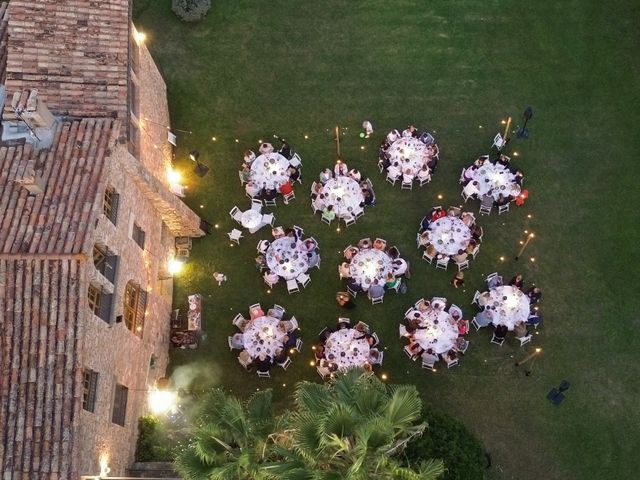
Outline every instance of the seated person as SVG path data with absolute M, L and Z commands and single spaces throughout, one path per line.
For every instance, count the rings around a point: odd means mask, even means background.
M 478 182 L 474 180 L 467 183 L 463 189 L 463 193 L 468 197 L 472 197 L 477 196 L 480 194 L 479 186 Z
M 345 258 L 350 261 L 359 251 L 360 250 L 356 247 L 350 246 L 349 248 L 345 250 L 344 255 Z
M 368 326 L 364 323 L 360 321 L 355 325 L 354 329 L 359 332 L 368 334 L 370 333 L 369 330 Z
M 308 252 L 314 251 L 317 249 L 317 245 L 315 241 L 311 238 L 307 238 L 300 244 L 299 248 Z
M 509 282 L 508 285 L 517 287 L 518 289 L 522 289 L 523 285 L 523 278 L 521 274 L 518 274 L 512 278 Z
M 432 364 L 436 363 L 439 359 L 439 356 L 430 348 L 423 352 L 421 356 L 423 361 L 428 364 Z
M 433 143 L 428 145 L 426 149 L 428 157 L 433 158 L 437 157 L 439 154 L 439 149 L 437 145 L 438 144 Z
M 368 290 L 368 294 L 369 298 L 379 298 L 384 296 L 384 289 L 379 283 L 378 279 L 374 279 Z
M 370 238 L 366 238 L 360 240 L 357 245 L 359 249 L 367 249 L 371 248 L 371 242 Z
M 295 330 L 293 322 L 289 320 L 283 320 L 279 322 L 279 326 L 282 326 L 284 332 L 290 332 Z
M 431 311 L 432 307 L 431 306 L 431 302 L 427 300 L 424 300 L 418 304 L 418 310 L 423 313 L 427 313 Z
M 312 350 L 313 348 L 315 358 L 317 361 L 323 359 L 325 354 L 325 349 L 323 344 L 317 344 L 312 347 Z
M 469 322 L 466 320 L 461 319 L 457 319 L 456 326 L 457 326 L 459 335 L 464 335 L 468 333 L 469 331 Z
M 250 181 L 252 177 L 252 172 L 249 167 L 248 165 L 243 165 L 241 172 L 241 174 L 242 178 L 245 183 Z
M 272 235 L 274 238 L 275 239 L 281 238 L 281 237 L 285 236 L 284 229 L 280 226 L 272 229 Z
M 446 216 L 446 212 L 441 208 L 433 208 L 431 212 L 431 222 L 433 222 L 437 220 Z
M 399 256 L 399 251 L 397 247 L 395 246 L 393 246 L 388 249 L 387 254 L 393 259 L 397 259 Z
M 277 348 L 275 352 L 273 360 L 275 363 L 280 364 L 284 363 L 287 360 L 288 356 L 285 350 L 281 348 Z
M 497 325 L 495 329 L 494 334 L 497 339 L 503 339 L 505 338 L 507 333 L 508 333 L 508 327 L 505 325 Z
M 250 319 L 253 320 L 257 318 L 265 316 L 265 315 L 264 311 L 260 308 L 255 308 L 251 310 L 250 315 Z
M 268 309 L 267 314 L 268 316 L 282 320 L 283 316 L 283 314 L 282 310 L 274 308 L 270 308 L 272 309 Z M 283 332 L 286 331 L 286 326 L 281 322 L 279 322 L 279 327 L 277 328 L 281 328 Z
M 347 287 L 352 291 L 357 293 L 358 292 L 362 292 L 363 290 L 362 286 L 353 278 L 348 278 L 347 283 Z
M 247 365 L 244 367 L 248 370 L 249 370 L 254 366 L 253 364 L 253 360 L 249 353 L 245 350 L 243 350 L 239 353 L 238 357 L 238 361 L 242 364 Z
M 379 364 L 380 362 L 380 351 L 376 349 L 370 349 L 369 354 L 368 363 L 372 364 Z
M 287 350 L 295 348 L 297 343 L 297 338 L 294 334 L 290 332 L 283 337 L 283 348 Z
M 455 342 L 454 347 L 456 350 L 461 352 L 466 349 L 469 343 L 470 342 L 466 340 L 462 337 L 458 337 Z
M 272 364 L 272 357 L 262 353 L 258 358 L 253 360 L 253 364 L 256 368 L 257 371 L 262 372 L 269 372 Z
M 446 363 L 450 363 L 457 359 L 457 353 L 453 349 L 441 355 L 443 359 Z
M 484 308 L 491 300 L 491 296 L 490 292 L 486 291 L 488 292 L 483 292 L 478 299 L 478 303 L 481 308 Z M 498 286 L 503 284 L 500 276 L 499 284 Z
M 416 127 L 412 125 L 409 125 L 402 133 L 402 137 L 417 137 L 418 133 Z
M 321 172 L 319 178 L 320 182 L 324 185 L 329 180 L 333 178 L 333 172 L 328 168 Z
M 529 315 L 529 316 L 526 322 L 529 325 L 535 326 L 539 324 L 543 321 L 543 317 L 541 313 L 539 311 L 535 310 Z
M 470 228 L 472 236 L 476 241 L 481 241 L 481 239 L 483 235 L 483 231 L 482 227 L 476 224 L 471 227 Z
M 277 191 L 274 189 L 264 189 L 262 193 L 261 198 L 264 200 L 268 200 L 270 201 L 276 199 L 277 195 Z
M 291 182 L 290 181 L 282 184 L 279 189 L 280 193 L 284 196 L 293 193 L 293 186 Z
M 523 182 L 524 175 L 522 170 L 518 169 L 517 171 L 516 169 L 514 181 L 517 185 L 522 185 L 522 180 Z
M 466 261 L 468 256 L 468 255 L 464 250 L 460 249 L 457 254 L 452 256 L 451 258 L 457 263 L 462 263 Z
M 458 207 L 450 206 L 447 210 L 447 216 L 452 217 L 460 217 L 461 213 L 461 209 Z
M 417 177 L 419 181 L 423 182 L 424 181 L 430 181 L 431 177 L 431 175 L 429 169 L 426 164 L 417 172 Z
M 360 206 L 369 206 L 373 204 L 374 202 L 374 197 L 370 190 L 366 189 L 367 190 L 363 190 L 363 205 Z
M 528 197 L 528 190 L 526 189 L 522 189 L 520 193 L 515 197 L 515 202 L 517 206 L 523 206 L 525 202 Z
M 476 323 L 481 327 L 485 327 L 492 323 L 493 318 L 493 314 L 491 310 L 483 310 L 478 313 L 475 318 L 476 319 Z
M 393 275 L 398 276 L 406 275 L 405 274 L 408 269 L 408 265 L 406 261 L 402 258 L 398 258 L 392 261 L 392 265 Z
M 298 168 L 291 166 L 287 169 L 287 175 L 288 173 L 291 182 L 293 182 L 297 181 L 300 177 L 300 172 L 299 168 Z
M 464 251 L 470 255 L 474 252 L 477 245 L 477 241 L 472 238 Z
M 529 298 L 531 303 L 533 304 L 537 303 L 541 299 L 542 295 L 541 289 L 537 287 L 533 286 L 532 287 L 527 293 L 526 293 Z
M 474 164 L 464 170 L 463 177 L 463 182 L 465 185 L 469 183 L 474 177 L 475 173 L 475 171 L 478 167 Z
M 268 269 L 265 256 L 263 254 L 259 254 L 255 259 L 255 265 L 257 270 L 261 271 L 264 269 Z
M 414 357 L 421 356 L 425 351 L 420 345 L 419 343 L 414 341 L 410 343 L 408 347 L 409 347 L 410 352 L 412 353 Z
M 487 285 L 489 289 L 493 289 L 499 286 L 503 286 L 503 280 L 501 276 L 498 275 L 494 277 L 487 281 Z
M 342 262 L 339 266 L 339 273 L 340 277 L 345 278 L 349 278 L 350 276 L 350 267 L 349 263 L 345 262 Z
M 321 192 L 313 202 L 314 208 L 321 211 L 325 209 L 326 207 L 326 201 L 325 194 Z
M 322 213 L 323 217 L 330 221 L 332 221 L 336 218 L 336 214 L 334 210 L 332 205 L 328 205 L 323 209 Z
M 392 289 L 396 288 L 401 281 L 401 279 L 399 278 L 394 277 L 393 273 L 389 273 L 386 277 L 385 280 L 384 289 Z
M 503 154 L 500 154 L 496 162 L 498 164 L 500 164 L 506 167 L 508 167 L 510 162 L 510 158 L 507 156 Z
M 348 171 L 348 176 L 357 182 L 360 182 L 361 178 L 362 177 L 360 172 L 356 169 L 352 169 Z
M 386 247 L 386 241 L 385 241 L 381 239 L 376 239 L 373 244 L 373 248 L 381 251 L 385 249 Z
M 251 197 L 255 197 L 259 196 L 262 191 L 262 187 L 257 184 L 258 183 L 250 179 L 250 181 L 246 183 L 245 188 L 246 193 Z
M 334 174 L 336 177 L 339 176 L 347 176 L 348 172 L 348 168 L 346 164 L 342 160 L 338 159 L 334 167 Z
M 471 227 L 475 222 L 475 216 L 470 212 L 463 212 L 460 217 L 463 223 L 469 227 Z
M 319 258 L 318 254 L 314 251 L 313 250 L 306 253 L 308 266 L 311 268 L 314 267 L 318 264 Z
M 514 327 L 514 331 L 516 338 L 521 338 L 526 337 L 528 333 L 526 325 L 524 321 L 520 321 L 516 323 Z
M 430 258 L 435 258 L 438 254 L 437 250 L 433 244 L 429 243 L 426 247 L 426 252 L 427 256 L 432 257 Z
M 435 172 L 437 168 L 438 160 L 438 156 L 436 155 L 432 156 L 434 157 L 429 157 L 429 158 L 426 164 L 430 171 Z
M 405 183 L 412 183 L 414 178 L 414 175 L 411 169 L 405 169 L 403 173 L 402 174 L 402 182 Z
M 268 143 L 265 142 L 264 144 L 263 142 L 259 148 L 259 152 L 262 154 L 269 154 L 273 152 L 274 150 L 272 144 Z
M 337 324 L 337 330 L 350 329 L 351 327 L 350 322 L 345 320 L 346 321 L 339 321 Z
M 386 137 L 386 140 L 389 145 L 393 143 L 398 140 L 401 136 L 398 130 L 394 129 L 389 132 Z
M 327 341 L 333 332 L 331 329 L 327 328 L 325 328 L 319 335 L 319 341 L 323 344 Z
M 510 198 L 507 196 L 506 198 L 501 192 L 498 197 L 494 202 L 494 205 L 497 207 L 503 206 L 508 204 L 510 202 Z
M 394 162 L 394 163 L 390 165 L 387 169 L 387 173 L 390 178 L 394 178 L 394 179 L 398 178 L 402 175 L 402 171 L 401 170 L 398 162 Z
M 418 238 L 418 242 L 419 246 L 423 246 L 423 247 L 429 244 L 430 242 L 429 235 L 430 231 L 425 231 L 420 234 Z
M 489 156 L 480 156 L 475 160 L 473 165 L 477 167 L 481 167 L 487 161 L 488 157 Z
M 279 151 L 277 152 L 279 153 L 287 159 L 289 160 L 293 157 L 292 151 L 290 146 L 287 142 L 280 140 L 282 141 L 282 145 Z
M 265 281 L 272 285 L 278 283 L 280 278 L 277 274 L 270 270 L 264 273 L 264 277 L 263 275 Z
M 426 231 L 428 229 L 431 222 L 431 213 L 429 214 L 424 216 L 421 221 L 420 224 L 420 232 Z
M 245 150 L 243 159 L 244 163 L 248 166 L 250 166 L 255 159 L 256 157 L 255 153 L 251 150 Z

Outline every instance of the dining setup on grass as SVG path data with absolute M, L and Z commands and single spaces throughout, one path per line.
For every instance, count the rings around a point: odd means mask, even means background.
M 305 238 L 303 228 L 296 226 L 285 228 L 280 226 L 272 230 L 273 239 L 260 241 L 257 247 L 256 268 L 262 273 L 265 284 L 271 289 L 281 280 L 285 281 L 288 293 L 295 293 L 300 291 L 300 287 L 306 287 L 312 279 L 306 272 L 313 267 L 320 268 L 320 259 L 318 242 L 312 237 Z
M 373 367 L 382 364 L 384 353 L 378 347 L 380 342 L 376 333 L 372 332 L 368 324 L 360 321 L 353 326 L 349 317 L 339 317 L 335 329 L 325 327 L 319 334 L 319 343 L 312 347 L 315 358 L 311 363 L 316 368 L 319 375 L 324 379 L 331 378 L 338 372 L 343 372 L 352 368 L 362 368 L 371 371 Z
M 450 368 L 458 365 L 460 356 L 465 354 L 470 342 L 463 337 L 469 332 L 469 321 L 464 319 L 462 309 L 456 305 L 448 303 L 445 297 L 434 297 L 430 300 L 420 299 L 405 312 L 403 323 L 399 327 L 399 334 L 410 342 L 403 348 L 407 356 L 414 361 L 421 359 L 423 368 L 435 371 L 435 364 L 442 360 Z
M 412 190 L 414 181 L 417 181 L 420 187 L 430 182 L 432 174 L 436 169 L 439 158 L 439 149 L 433 136 L 427 132 L 419 134 L 415 126 L 409 126 L 401 133 L 396 130 L 390 131 L 380 146 L 378 165 L 381 173 L 386 172 L 386 180 L 393 185 L 399 180 L 401 181 L 401 189 Z
M 406 277 L 409 270 L 409 264 L 405 259 L 401 258 L 399 249 L 395 246 L 388 247 L 385 239 L 377 238 L 373 241 L 368 237 L 360 240 L 356 246 L 350 245 L 343 250 L 344 260 L 338 267 L 339 276 L 347 281 L 346 287 L 349 294 L 355 298 L 359 292 L 365 292 L 373 304 L 383 303 L 385 292 L 391 290 L 397 293 L 403 288 L 402 277 Z
M 364 208 L 375 203 L 375 197 L 372 182 L 355 169 L 349 169 L 344 161 L 338 159 L 333 170 L 328 168 L 322 171 L 319 176 L 319 181 L 314 181 L 311 187 L 311 202 L 314 215 L 320 211 L 322 222 L 329 224 L 336 219 L 342 219 L 347 227 L 354 224 L 364 213 Z
M 532 337 L 529 327 L 537 329 L 542 320 L 542 314 L 539 310 L 538 304 L 542 296 L 541 289 L 534 285 L 525 290 L 521 274 L 515 276 L 505 285 L 501 276 L 494 272 L 486 277 L 487 286 L 488 290 L 482 293 L 477 290 L 472 301 L 479 309 L 472 321 L 472 325 L 478 330 L 484 327 L 493 326 L 494 332 L 490 342 L 502 346 L 509 332 L 513 332 L 521 347 L 530 342 Z
M 295 316 L 287 316 L 285 308 L 276 304 L 265 313 L 259 302 L 250 306 L 248 310 L 249 318 L 245 318 L 241 312 L 232 321 L 240 332 L 228 337 L 229 350 L 239 350 L 238 361 L 247 371 L 256 370 L 258 377 L 270 377 L 270 371 L 273 366 L 277 365 L 286 370 L 292 362 L 290 355 L 301 351 L 302 341 L 297 336 L 298 322 Z
M 483 155 L 476 159 L 472 165 L 462 170 L 459 182 L 464 186 L 461 194 L 465 202 L 470 198 L 480 200 L 480 213 L 489 215 L 494 207 L 498 209 L 498 215 L 509 211 L 511 202 L 515 202 L 517 206 L 522 206 L 528 197 L 528 191 L 522 188 L 524 177 L 522 170 L 510 167 L 511 158 L 501 153 L 495 161 L 491 161 L 489 155 Z
M 421 219 L 416 240 L 418 248 L 425 248 L 422 258 L 430 264 L 436 259 L 436 268 L 446 270 L 450 262 L 455 263 L 459 272 L 469 267 L 469 259 L 476 257 L 479 252 L 483 234 L 482 228 L 476 224 L 475 214 L 463 211 L 459 207 L 451 206 L 446 211 L 440 206 L 435 206 Z

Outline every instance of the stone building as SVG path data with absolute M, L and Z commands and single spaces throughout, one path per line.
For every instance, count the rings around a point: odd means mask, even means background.
M 144 413 L 147 390 L 164 374 L 168 359 L 172 283 L 166 263 L 174 257 L 176 237 L 201 237 L 200 220 L 172 191 L 168 177 L 172 152 L 166 138 L 169 119 L 165 83 L 131 22 L 131 7 L 128 0 L 15 0 L 0 4 L 0 91 L 4 104 L 0 150 L 0 382 L 0 478 L 5 479 L 72 479 L 100 473 L 100 459 L 108 465 L 112 476 L 122 475 L 133 459 L 138 417 Z

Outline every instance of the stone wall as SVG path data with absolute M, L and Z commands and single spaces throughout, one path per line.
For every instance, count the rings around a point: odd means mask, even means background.
M 105 246 L 119 257 L 110 325 L 94 315 L 87 315 L 82 365 L 99 373 L 96 413 L 81 411 L 78 439 L 81 446 L 80 471 L 84 474 L 93 474 L 99 471 L 98 460 L 101 453 L 107 452 L 112 475 L 122 475 L 133 460 L 137 435 L 137 419 L 144 413 L 147 391 L 156 379 L 163 376 L 168 362 L 169 335 L 172 294 L 172 280 L 159 280 L 173 251 L 174 236 L 168 235 L 158 211 L 122 166 L 123 161 L 133 161 L 124 146 L 118 146 L 112 156 L 108 171 L 107 185 L 114 188 L 120 196 L 117 222 L 115 226 L 103 215 L 97 220 L 95 242 Z M 147 309 L 142 339 L 129 331 L 124 323 L 114 323 L 115 317 L 123 314 L 123 297 L 126 284 L 131 279 L 148 292 Z M 115 383 L 125 385 L 129 390 L 125 428 L 113 423 L 111 421 Z M 141 249 L 130 236 L 134 220 L 145 232 L 145 249 Z M 88 261 L 89 279 L 100 279 L 101 275 Z M 155 367 L 150 369 L 151 356 L 155 357 Z

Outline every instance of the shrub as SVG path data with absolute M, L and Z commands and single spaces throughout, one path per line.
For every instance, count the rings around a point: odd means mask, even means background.
M 454 418 L 435 410 L 429 406 L 424 406 L 423 411 L 423 417 L 428 423 L 429 427 L 423 436 L 408 444 L 404 453 L 408 464 L 413 465 L 428 459 L 443 459 L 446 470 L 444 474 L 439 480 L 483 480 L 485 467 L 487 462 L 483 447 L 479 441 L 464 425 Z
M 181 20 L 188 22 L 196 22 L 201 20 L 204 18 L 211 7 L 211 0 L 172 0 L 172 10 Z
M 164 461 L 172 461 L 173 457 L 172 450 L 168 444 L 169 440 L 159 419 L 152 415 L 147 415 L 139 418 L 138 425 L 138 429 L 139 433 L 136 446 L 135 460 L 139 462 Z

